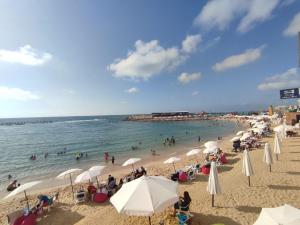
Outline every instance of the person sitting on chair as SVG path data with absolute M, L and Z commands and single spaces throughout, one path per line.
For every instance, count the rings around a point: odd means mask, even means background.
M 36 209 L 41 209 L 44 207 L 42 206 L 49 205 L 52 203 L 50 202 L 51 200 L 48 196 L 44 195 L 38 195 L 37 198 L 38 198 L 38 202 L 36 207 L 38 208 Z
M 176 210 L 184 211 L 188 211 L 189 210 L 189 206 L 191 202 L 191 199 L 189 193 L 186 191 L 185 190 L 182 198 L 180 195 L 178 202 L 174 204 L 174 217 L 176 214 Z

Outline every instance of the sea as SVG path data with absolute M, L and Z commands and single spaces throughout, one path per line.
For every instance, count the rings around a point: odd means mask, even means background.
M 160 122 L 147 122 L 127 121 L 125 116 L 82 116 L 78 117 L 60 117 L 0 119 L 0 191 L 5 189 L 8 179 L 9 174 L 18 181 L 39 179 L 56 175 L 63 171 L 74 167 L 79 168 L 91 165 L 100 164 L 104 162 L 104 153 L 108 152 L 110 156 L 114 156 L 118 162 L 131 157 L 142 157 L 150 154 L 151 148 L 158 153 L 163 152 L 172 152 L 173 148 L 167 145 L 166 148 L 163 143 L 166 138 L 174 137 L 176 141 L 176 147 L 186 151 L 190 147 L 199 145 L 198 138 L 200 135 L 202 143 L 208 140 L 215 140 L 219 136 L 226 136 L 235 132 L 239 129 L 239 125 L 231 121 L 213 121 L 215 120 Z M 76 154 L 83 153 L 83 157 L 76 161 Z M 36 160 L 30 160 L 31 155 L 36 155 Z M 48 157 L 44 158 L 47 152 Z

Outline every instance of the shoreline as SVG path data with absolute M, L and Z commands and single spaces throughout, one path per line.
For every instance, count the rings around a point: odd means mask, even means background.
M 146 168 L 155 165 L 158 161 L 162 163 L 168 158 L 172 156 L 176 156 L 182 159 L 186 158 L 185 153 L 189 150 L 195 148 L 199 148 L 203 149 L 203 144 L 207 141 L 216 140 L 218 136 L 213 139 L 205 139 L 201 140 L 200 145 L 195 141 L 189 141 L 188 143 L 184 143 L 178 144 L 174 146 L 169 146 L 165 147 L 161 146 L 159 149 L 155 149 L 157 155 L 152 156 L 150 152 L 143 151 L 137 152 L 132 152 L 131 156 L 140 158 L 142 160 L 136 163 L 136 167 L 144 166 Z M 73 168 L 78 168 L 82 169 L 82 172 L 95 165 L 100 165 L 107 166 L 104 170 L 103 174 L 101 176 L 101 180 L 104 176 L 106 180 L 106 177 L 111 173 L 114 177 L 119 178 L 127 174 L 132 170 L 127 167 L 122 167 L 123 162 L 129 158 L 130 152 L 127 153 L 127 154 L 115 160 L 115 165 L 112 165 L 110 160 L 106 163 L 99 160 L 95 160 L 92 164 L 90 161 L 85 163 L 78 166 L 74 166 Z M 45 176 L 31 176 L 21 180 L 23 183 L 28 182 L 35 180 L 39 180 L 44 181 L 39 185 L 31 190 L 34 192 L 47 191 L 58 188 L 63 188 L 69 186 L 69 179 L 63 180 L 56 179 L 56 175 L 64 171 L 59 170 L 53 171 Z M 237 126 L 235 132 L 239 129 L 245 129 L 246 125 L 243 123 L 237 123 L 237 120 L 233 119 L 226 119 L 220 118 L 219 120 L 229 121 L 234 122 Z M 226 140 L 228 141 L 230 137 L 235 134 L 227 132 L 229 133 L 220 141 L 220 145 Z M 0 199 L 7 195 L 9 193 L 4 188 L 0 193 Z M 74 179 L 78 174 L 77 174 L 72 178 Z

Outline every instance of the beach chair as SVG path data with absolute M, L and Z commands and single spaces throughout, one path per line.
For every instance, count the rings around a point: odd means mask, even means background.
M 195 174 L 195 170 L 191 170 L 188 172 L 188 176 L 189 180 L 195 180 L 196 178 Z
M 53 207 L 58 200 L 59 192 L 57 192 L 54 196 L 50 197 L 49 202 L 47 202 L 43 203 L 42 210 L 43 212 L 44 210 L 45 207 L 49 213 L 51 209 L 51 207 Z
M 179 225 L 189 225 L 191 224 L 193 215 L 192 214 L 188 212 L 183 212 L 185 213 L 179 212 L 181 213 L 177 213 L 176 216 L 177 219 L 179 223 Z
M 79 191 L 75 193 L 74 194 L 76 205 L 78 203 L 85 202 L 86 198 L 86 192 L 84 191 Z

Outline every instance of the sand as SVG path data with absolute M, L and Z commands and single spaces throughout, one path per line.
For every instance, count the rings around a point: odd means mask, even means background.
M 223 150 L 228 153 L 229 163 L 219 168 L 219 178 L 223 193 L 216 196 L 215 201 L 216 208 L 211 208 L 211 197 L 206 190 L 208 176 L 199 175 L 195 181 L 179 184 L 179 193 L 181 194 L 185 191 L 189 191 L 192 201 L 190 208 L 191 213 L 194 215 L 192 224 L 209 225 L 216 223 L 223 223 L 227 225 L 249 225 L 254 223 L 258 216 L 262 207 L 276 207 L 286 203 L 298 208 L 300 208 L 300 152 L 299 148 L 300 144 L 300 137 L 288 138 L 283 140 L 282 154 L 279 157 L 279 161 L 274 161 L 271 174 L 269 168 L 262 162 L 263 154 L 263 148 L 252 150 L 250 154 L 255 174 L 251 178 L 252 187 L 248 187 L 247 177 L 242 174 L 242 153 L 231 153 L 231 144 L 229 140 L 232 136 L 223 140 L 221 145 Z M 70 187 L 57 187 L 50 190 L 44 190 L 41 192 L 52 194 L 59 189 L 60 193 L 60 200 L 56 206 L 48 213 L 39 218 L 38 224 L 53 225 L 94 225 L 98 224 L 109 225 L 126 225 L 130 224 L 139 225 L 148 225 L 148 219 L 144 217 L 131 217 L 124 215 L 119 215 L 114 208 L 109 202 L 103 204 L 85 203 L 76 205 L 72 200 Z M 158 156 L 146 164 L 144 164 L 148 171 L 149 175 L 165 175 L 170 174 L 173 170 L 172 165 L 166 165 L 162 163 L 166 158 Z M 19 197 L 5 202 L 1 201 L 0 210 L 0 224 L 7 224 L 6 219 L 6 214 L 26 205 L 23 199 Z M 174 225 L 179 223 L 170 214 L 171 208 L 160 214 L 152 217 L 152 224 L 157 224 L 162 220 L 168 225 Z M 179 168 L 181 168 L 193 161 L 181 154 L 182 162 L 175 165 Z M 261 139 L 262 142 L 269 142 L 273 149 L 273 137 Z M 37 193 L 30 195 L 31 204 L 35 201 Z M 118 176 L 130 171 L 129 167 L 127 171 L 118 171 Z

